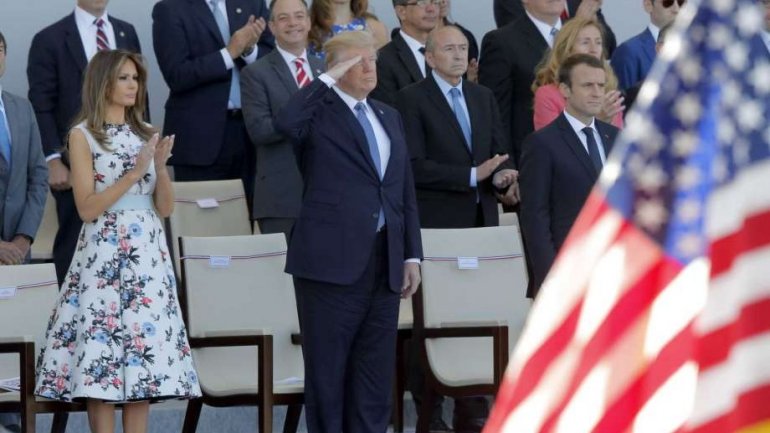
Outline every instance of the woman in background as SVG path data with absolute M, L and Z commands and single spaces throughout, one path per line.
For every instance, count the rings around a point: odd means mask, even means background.
M 558 70 L 561 64 L 569 55 L 579 53 L 593 55 L 604 62 L 607 79 L 605 99 L 599 119 L 619 128 L 623 128 L 623 120 L 624 100 L 618 88 L 618 82 L 616 76 L 606 60 L 606 50 L 603 43 L 602 26 L 596 19 L 575 17 L 564 24 L 556 36 L 552 50 L 548 51 L 538 67 L 535 80 L 532 86 L 534 94 L 534 124 L 535 130 L 542 128 L 557 118 L 564 110 L 566 103 L 558 88 Z
M 116 403 L 123 403 L 122 421 L 124 433 L 146 433 L 150 401 L 169 398 L 193 398 L 201 395 L 185 327 L 181 317 L 173 268 L 163 228 L 163 219 L 171 214 L 174 206 L 173 190 L 166 164 L 173 146 L 174 136 L 161 139 L 152 127 L 142 121 L 145 102 L 147 75 L 140 56 L 123 50 L 97 52 L 89 64 L 84 78 L 81 114 L 69 135 L 68 146 L 73 192 L 78 213 L 84 222 L 73 258 L 46 332 L 47 342 L 38 361 L 36 394 L 50 399 L 86 402 L 91 431 L 95 433 L 114 433 Z
M 322 59 L 326 56 L 323 50 L 323 44 L 334 35 L 349 31 L 368 31 L 374 36 L 377 50 L 389 42 L 388 30 L 383 23 L 378 20 L 376 16 L 368 12 L 369 0 L 313 0 L 310 7 L 311 29 L 309 35 L 309 46 L 308 53 Z

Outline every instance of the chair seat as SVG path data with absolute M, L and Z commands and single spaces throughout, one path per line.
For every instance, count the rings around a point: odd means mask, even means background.
M 455 338 L 433 339 L 426 341 L 426 349 L 431 367 L 437 379 L 444 385 L 453 387 L 483 384 L 493 384 L 494 380 L 493 353 L 493 339 L 489 337 L 475 337 L 473 338 Z
M 0 403 L 16 402 L 20 402 L 20 392 L 0 392 Z M 59 400 L 50 399 L 42 397 L 36 397 L 36 401 L 40 403 L 51 402 L 55 402 Z
M 257 347 L 242 348 L 205 349 L 194 349 L 193 353 L 201 387 L 207 395 L 218 397 L 243 394 L 256 394 L 258 390 L 258 374 Z M 292 372 L 288 372 L 277 365 L 273 367 L 277 370 L 274 377 L 274 394 L 291 394 L 304 392 L 304 371 L 299 368 Z M 298 378 L 296 381 L 291 378 Z

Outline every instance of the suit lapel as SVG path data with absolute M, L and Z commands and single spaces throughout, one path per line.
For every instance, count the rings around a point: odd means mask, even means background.
M 561 135 L 567 146 L 575 155 L 584 168 L 591 179 L 596 179 L 598 175 L 586 150 L 569 123 L 563 113 L 558 118 L 558 128 L 560 129 Z
M 133 49 L 134 47 L 128 45 L 127 34 L 128 29 L 124 28 L 123 24 L 113 19 L 110 19 L 110 23 L 112 24 L 114 30 L 116 47 L 119 49 Z
M 330 96 L 332 108 L 336 113 L 338 119 L 342 119 L 348 128 L 356 143 L 360 153 L 363 157 L 372 175 L 379 180 L 379 174 L 370 153 L 368 143 L 362 127 L 350 109 L 340 97 L 334 92 Z
M 226 4 L 227 8 L 228 22 L 230 34 L 231 35 L 237 30 L 246 24 L 248 18 L 243 10 L 243 6 L 241 1 L 233 0 L 228 0 Z
M 490 155 L 482 155 L 478 153 L 487 148 L 478 142 L 480 134 L 473 132 L 476 131 L 481 131 L 483 122 L 482 119 L 483 107 L 481 101 L 477 96 L 477 94 L 467 90 L 470 86 L 466 85 L 464 80 L 463 85 L 463 92 L 468 109 L 469 115 L 469 120 L 471 127 L 471 137 L 473 154 L 476 159 L 480 161 L 487 159 Z
M 465 145 L 464 135 L 455 115 L 453 109 L 449 104 L 435 80 L 434 78 L 430 77 L 425 79 L 425 83 L 429 97 L 433 104 L 437 107 L 439 112 L 444 116 L 447 123 L 452 126 L 455 131 L 455 135 L 460 138 L 459 142 L 462 144 L 465 151 L 470 153 L 467 145 Z M 466 96 L 466 104 L 467 102 L 467 94 Z M 464 87 L 462 92 L 465 92 Z
M 274 50 L 266 56 L 273 68 L 277 76 L 281 82 L 286 88 L 290 95 L 298 90 L 298 86 L 289 67 L 286 63 L 278 50 Z
M 24 161 L 26 160 L 21 153 L 24 149 L 21 139 L 21 135 L 19 113 L 19 108 L 16 103 L 16 100 L 7 96 L 4 91 L 2 95 L 3 104 L 5 108 L 5 113 L 7 120 L 11 142 L 11 161 Z
M 390 141 L 390 157 L 388 161 L 382 161 L 381 164 L 388 164 L 383 174 L 382 179 L 385 179 L 388 174 L 392 171 L 391 169 L 395 164 L 390 163 L 396 160 L 395 156 L 399 152 L 399 148 L 395 143 L 394 136 L 395 138 L 398 131 L 398 126 L 392 117 L 386 116 L 385 112 L 380 107 L 376 105 L 378 103 L 368 100 L 369 103 L 384 129 Z
M 603 147 L 606 160 L 608 160 L 611 151 L 612 151 L 615 139 L 617 134 L 617 130 L 609 127 L 601 121 L 597 120 L 596 125 L 602 141 L 602 147 Z
M 208 3 L 202 0 L 188 0 L 190 7 L 194 14 L 204 25 L 214 38 L 224 46 L 225 42 L 222 37 L 211 10 L 208 5 Z
M 75 20 L 74 11 L 67 23 L 67 31 L 65 37 L 65 43 L 69 51 L 79 68 L 81 72 L 84 70 L 88 62 L 80 35 Z
M 525 34 L 525 40 L 527 40 L 535 43 L 536 47 L 532 47 L 532 51 L 539 53 L 544 52 L 544 50 L 550 49 L 546 40 L 535 25 L 528 16 L 525 15 L 523 20 L 524 24 L 522 30 Z
M 419 82 L 424 78 L 415 58 L 411 50 L 405 40 L 397 33 L 393 40 L 393 41 L 398 50 L 398 55 L 404 65 L 412 78 L 413 82 Z
M 652 35 L 648 27 L 644 32 L 645 38 L 643 48 L 646 58 L 650 65 L 653 63 L 656 56 L 655 48 L 656 42 Z
M 310 65 L 313 75 L 313 79 L 318 78 L 325 70 L 325 66 L 323 61 L 312 55 L 308 55 L 308 61 Z

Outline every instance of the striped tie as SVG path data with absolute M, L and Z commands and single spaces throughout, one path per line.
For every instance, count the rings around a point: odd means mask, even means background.
M 296 58 L 294 61 L 297 70 L 296 73 L 296 80 L 299 88 L 302 88 L 309 84 L 311 80 L 308 76 L 303 66 L 305 61 L 303 58 Z
M 105 23 L 103 19 L 98 18 L 95 23 L 97 27 L 96 37 L 97 51 L 110 50 L 109 45 L 107 37 L 104 31 L 103 27 Z

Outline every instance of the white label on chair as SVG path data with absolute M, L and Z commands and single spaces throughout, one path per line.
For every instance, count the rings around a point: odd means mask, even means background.
M 479 262 L 478 257 L 458 257 L 457 259 L 458 269 L 462 270 L 469 269 L 479 269 Z
M 217 268 L 226 268 L 230 266 L 230 262 L 231 258 L 228 256 L 210 256 L 209 263 L 210 267 Z
M 14 297 L 16 292 L 17 287 L 0 287 L 0 300 L 9 299 L 10 299 Z
M 196 200 L 196 202 L 199 207 L 204 209 L 209 208 L 215 208 L 219 207 L 219 205 L 218 201 L 214 198 L 202 198 L 204 199 L 200 199 Z

